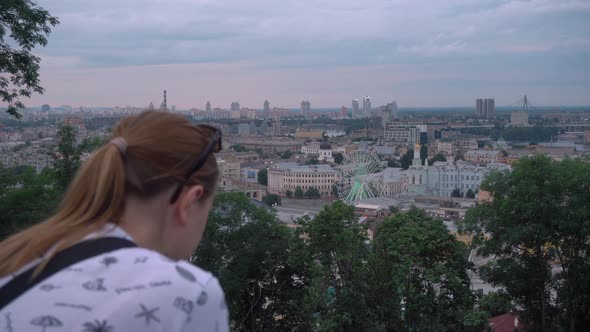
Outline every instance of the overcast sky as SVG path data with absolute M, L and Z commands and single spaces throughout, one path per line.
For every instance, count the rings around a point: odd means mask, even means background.
M 150 101 L 157 105 L 162 101 L 162 90 L 168 89 L 168 103 L 179 108 L 203 108 L 208 99 L 214 107 L 228 107 L 232 101 L 239 101 L 242 106 L 261 108 L 266 98 L 272 106 L 297 107 L 302 99 L 310 100 L 312 107 L 350 107 L 351 99 L 370 95 L 375 106 L 397 99 L 399 106 L 472 106 L 476 97 L 495 97 L 497 105 L 509 105 L 527 94 L 534 105 L 590 105 L 590 0 L 540 0 L 522 1 L 498 0 L 192 0 L 38 0 L 39 4 L 60 19 L 61 23 L 52 31 L 47 48 L 34 49 L 42 58 L 41 78 L 46 91 L 45 95 L 34 97 L 28 104 L 107 106 L 147 106 Z

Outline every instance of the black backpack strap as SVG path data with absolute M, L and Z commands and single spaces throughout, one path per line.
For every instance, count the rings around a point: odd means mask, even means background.
M 105 237 L 82 241 L 55 254 L 37 277 L 33 278 L 33 274 L 38 265 L 32 267 L 14 278 L 6 284 L 0 290 L 0 311 L 8 304 L 33 287 L 54 274 L 60 271 L 86 259 L 119 249 L 124 248 L 133 247 L 137 246 L 131 241 L 126 239 L 114 237 Z

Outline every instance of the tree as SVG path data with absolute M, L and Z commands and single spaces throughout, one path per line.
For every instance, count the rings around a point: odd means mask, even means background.
M 52 154 L 58 185 L 65 189 L 69 184 L 75 175 L 80 163 L 81 150 L 76 145 L 76 135 L 74 127 L 64 124 L 60 126 L 57 134 L 58 142 L 57 151 Z
M 231 149 L 236 152 L 245 152 L 250 151 L 249 149 L 242 145 L 236 144 L 232 146 L 231 145 Z
M 468 189 L 468 190 L 465 195 L 466 198 L 470 198 L 471 199 L 475 198 L 475 194 L 473 190 L 472 189 Z
M 317 157 L 313 157 L 311 158 L 305 162 L 305 165 L 316 165 L 320 162 L 319 161 Z
M 420 150 L 420 157 L 422 164 L 425 164 L 428 157 L 428 146 L 426 145 L 421 145 Z
M 590 215 L 588 204 L 590 200 L 590 164 L 581 159 L 568 159 L 558 162 L 542 155 L 524 158 L 513 164 L 513 172 L 492 172 L 482 182 L 481 188 L 489 192 L 493 199 L 468 211 L 462 230 L 477 234 L 487 234 L 475 238 L 475 245 L 479 246 L 480 253 L 485 256 L 492 256 L 496 259 L 479 270 L 484 280 L 504 288 L 514 301 L 521 321 L 531 330 L 544 331 L 566 329 L 572 331 L 590 329 L 590 262 L 587 257 L 590 250 L 590 230 L 587 226 Z
M 294 197 L 297 198 L 303 198 L 304 194 L 304 193 L 301 187 L 299 186 L 297 186 L 294 193 Z
M 461 161 L 465 161 L 464 153 L 462 151 L 458 150 L 455 155 L 454 158 L 454 160 L 455 162 L 461 160 Z
M 260 169 L 258 172 L 257 178 L 257 182 L 262 185 L 267 186 L 268 184 L 268 170 L 264 168 L 265 169 Z
M 338 152 L 333 154 L 335 164 L 342 164 L 343 160 L 344 160 L 344 156 L 343 154 Z
M 287 190 L 285 193 L 286 197 L 291 198 L 293 196 L 293 192 L 291 190 Z
M 282 159 L 287 159 L 291 158 L 291 157 L 293 154 L 294 153 L 289 150 L 285 151 L 281 153 L 279 153 L 279 157 Z
M 503 291 L 497 292 L 492 292 L 485 295 L 478 301 L 479 309 L 483 311 L 488 313 L 490 317 L 494 317 L 503 314 L 512 312 L 514 308 L 513 307 L 511 297 L 507 293 Z
M 305 330 L 312 330 L 310 324 L 320 331 L 373 331 L 378 330 L 378 322 L 373 319 L 372 308 L 367 301 L 367 297 L 372 277 L 369 273 L 367 266 L 369 257 L 369 246 L 365 243 L 367 239 L 366 227 L 358 222 L 354 212 L 355 208 L 338 201 L 324 207 L 315 218 L 305 217 L 297 221 L 298 226 L 294 240 L 298 244 L 295 257 L 302 261 L 301 276 L 307 276 L 307 283 L 304 307 L 306 314 L 312 321 Z
M 463 196 L 462 195 L 460 189 L 456 188 L 451 192 L 451 197 L 459 198 Z
M 292 241 L 292 231 L 286 226 L 280 223 L 270 211 L 254 206 L 243 193 L 233 193 L 221 193 L 217 195 L 201 243 L 189 261 L 211 272 L 217 277 L 224 290 L 230 314 L 231 325 L 237 331 L 288 331 L 304 324 L 301 312 L 302 304 L 305 293 L 303 279 L 298 277 L 298 271 L 302 269 L 296 260 L 289 262 L 289 246 Z
M 270 206 L 279 205 L 280 205 L 280 198 L 278 195 L 274 194 L 268 194 L 263 197 L 262 202 Z
M 439 161 L 446 162 L 447 160 L 447 158 L 441 153 L 437 153 L 437 154 L 428 160 L 428 163 L 431 167 L 435 162 Z
M 19 110 L 24 108 L 24 103 L 19 99 L 23 97 L 28 98 L 34 93 L 43 94 L 44 90 L 40 85 L 39 72 L 40 58 L 31 53 L 32 49 L 38 45 L 45 46 L 52 27 L 56 26 L 60 22 L 57 18 L 52 16 L 45 10 L 29 0 L 0 1 L 0 74 L 0 96 L 2 101 L 8 104 L 7 112 L 15 117 L 20 118 Z M 8 32 L 9 40 L 4 40 Z
M 464 330 L 464 319 L 473 312 L 473 300 L 469 287 L 469 281 L 466 272 L 470 265 L 468 261 L 468 248 L 451 234 L 441 220 L 431 218 L 422 210 L 414 208 L 405 213 L 399 213 L 387 219 L 377 228 L 371 264 L 372 286 L 373 286 L 370 306 L 375 309 L 383 324 L 383 330 L 424 331 L 449 331 Z
M 408 169 L 410 165 L 412 165 L 414 150 L 412 149 L 408 149 L 406 153 L 400 158 L 400 164 L 402 169 Z
M 391 159 L 387 161 L 387 167 L 391 167 L 398 168 L 400 167 L 400 163 L 396 160 L 395 159 Z
M 332 184 L 332 190 L 331 192 L 334 197 L 338 197 L 339 195 L 339 191 L 338 186 L 334 184 L 333 186 Z
M 305 197 L 310 198 L 320 198 L 321 196 L 321 195 L 317 188 L 313 187 L 311 187 L 304 193 Z
M 31 166 L 20 166 L 15 168 L 0 170 L 0 215 L 2 215 L 0 222 L 0 241 L 15 232 L 42 221 L 51 216 L 60 200 L 63 192 L 56 182 L 56 178 L 54 170 L 47 168 L 37 175 Z

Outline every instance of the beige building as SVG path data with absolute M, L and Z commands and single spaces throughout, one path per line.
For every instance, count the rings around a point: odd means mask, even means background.
M 496 163 L 502 156 L 502 152 L 495 150 L 470 150 L 465 153 L 465 160 L 478 164 Z
M 217 161 L 219 172 L 219 183 L 221 187 L 228 185 L 232 181 L 239 181 L 241 177 L 240 162 L 220 159 L 217 159 Z
M 322 197 L 330 197 L 333 195 L 332 191 L 333 185 L 337 184 L 339 179 L 338 172 L 328 165 L 300 165 L 290 162 L 278 163 L 272 166 L 268 172 L 268 192 L 284 196 L 288 190 L 294 193 L 297 187 L 301 187 L 304 192 L 312 187 L 317 189 Z
M 441 153 L 445 155 L 454 155 L 455 151 L 455 145 L 452 139 L 440 139 L 436 141 L 436 149 L 437 153 Z

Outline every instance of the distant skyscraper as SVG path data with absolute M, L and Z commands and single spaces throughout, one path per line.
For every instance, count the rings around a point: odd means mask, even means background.
M 311 114 L 310 105 L 311 105 L 309 101 L 302 101 L 301 104 L 301 114 L 306 120 L 310 120 L 311 118 Z
M 369 96 L 365 96 L 364 98 L 363 96 L 363 116 L 366 117 L 370 116 L 371 110 L 371 100 Z
M 239 102 L 232 102 L 231 107 L 231 111 L 234 112 L 239 112 L 240 110 L 240 106 Z
M 206 103 L 206 111 L 207 113 L 211 113 L 211 104 L 208 100 Z
M 485 99 L 484 102 L 484 108 L 485 116 L 487 119 L 491 119 L 495 118 L 495 100 L 493 99 Z
M 483 117 L 483 99 L 479 98 L 477 99 L 476 100 L 476 116 L 479 117 Z
M 485 99 L 479 98 L 477 99 L 476 100 L 476 116 L 479 117 L 484 118 L 491 119 L 495 117 L 495 100 L 492 98 L 487 98 Z
M 390 119 L 392 120 L 398 118 L 398 108 L 397 103 L 396 101 L 392 101 L 392 102 L 387 104 L 386 106 L 390 111 Z
M 50 109 L 50 105 L 46 104 L 43 104 L 42 107 L 42 111 L 45 112 L 49 112 L 51 108 Z
M 273 132 L 274 136 L 281 136 L 281 127 L 280 114 L 279 112 L 275 112 L 273 115 Z
M 265 99 L 264 104 L 264 113 L 267 117 L 270 113 L 270 104 L 267 99 L 266 101 Z
M 359 115 L 359 103 L 357 99 L 353 99 L 352 102 L 352 116 L 354 117 Z

